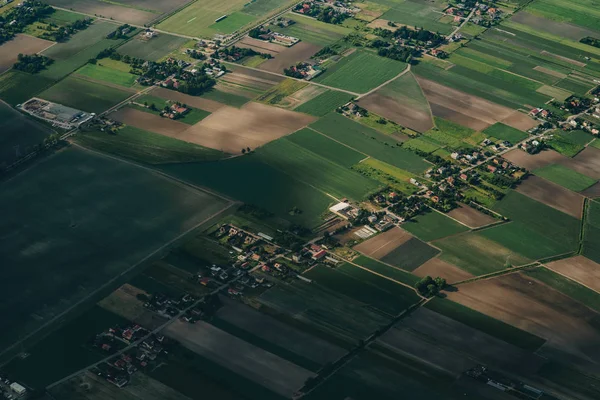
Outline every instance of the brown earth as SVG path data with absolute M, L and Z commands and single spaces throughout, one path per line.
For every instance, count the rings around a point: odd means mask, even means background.
M 110 118 L 134 127 L 142 129 L 167 136 L 175 137 L 182 132 L 189 128 L 189 125 L 176 121 L 161 117 L 157 115 L 135 109 L 134 108 L 124 107 L 117 111 L 110 114 Z
M 221 301 L 226 305 L 217 311 L 217 317 L 230 323 L 260 338 L 322 365 L 336 360 L 346 354 L 347 351 L 335 345 L 290 326 L 272 317 L 262 313 L 238 301 L 232 300 L 227 297 L 221 297 Z
M 87 14 L 96 15 L 117 20 L 123 22 L 138 25 L 142 25 L 150 22 L 158 18 L 160 14 L 119 5 L 101 2 L 101 0 L 50 0 L 48 3 L 55 6 L 73 10 Z M 149 9 L 153 9 L 146 1 L 141 8 Z M 180 0 L 169 1 L 169 5 L 182 1 Z M 159 0 L 155 0 L 151 2 L 159 4 Z M 126 4 L 126 1 L 121 2 Z M 186 0 L 181 3 L 184 4 Z
M 409 233 L 399 227 L 395 227 L 385 232 L 375 236 L 353 247 L 353 249 L 373 258 L 378 259 L 382 258 L 409 240 L 414 237 Z
M 173 136 L 179 139 L 234 154 L 240 153 L 242 148 L 250 147 L 254 149 L 278 138 L 296 131 L 314 121 L 315 117 L 253 102 L 246 104 L 239 109 L 226 106 L 214 112 L 197 124 L 190 127 L 185 131 Z
M 266 76 L 268 77 L 260 77 L 249 75 L 244 73 L 244 70 L 238 70 L 231 73 L 224 75 L 219 81 L 225 81 L 233 84 L 245 86 L 260 90 L 265 91 L 280 82 L 280 79 L 271 79 L 278 77 L 271 75 Z
M 264 41 L 257 39 L 249 37 L 245 37 L 244 39 L 236 43 L 236 47 L 251 49 L 261 53 L 266 53 L 275 56 L 286 49 L 287 47 L 273 43 Z
M 10 69 L 17 60 L 19 54 L 35 54 L 53 45 L 54 42 L 41 39 L 31 36 L 23 34 L 17 34 L 13 39 L 6 42 L 0 46 L 0 73 Z
M 434 277 L 441 277 L 446 279 L 449 284 L 463 281 L 471 278 L 475 276 L 449 263 L 438 258 L 432 258 L 412 272 L 415 275 L 421 277 L 429 276 Z
M 478 363 L 509 369 L 523 373 L 535 372 L 545 360 L 517 347 L 426 308 L 421 307 L 382 336 L 381 340 L 394 348 L 400 349 L 441 367 L 454 374 L 459 374 Z M 426 349 L 429 344 L 432 348 Z
M 188 95 L 180 92 L 159 87 L 155 87 L 150 93 L 150 94 L 164 99 L 181 102 L 190 106 L 196 108 L 211 112 L 214 112 L 221 108 L 225 107 L 225 105 L 216 101 L 203 98 L 195 96 Z
M 514 149 L 504 154 L 502 157 L 520 167 L 532 170 L 546 166 L 551 164 L 562 163 L 568 158 L 553 150 L 543 151 L 535 155 L 531 155 L 519 149 Z
M 476 228 L 487 225 L 493 223 L 497 221 L 496 219 L 473 208 L 467 205 L 459 203 L 459 207 L 453 210 L 448 213 L 449 216 L 472 228 Z
M 447 119 L 452 121 L 477 130 L 481 130 L 497 122 L 503 121 L 509 125 L 521 130 L 525 126 L 531 127 L 532 121 L 529 117 L 514 110 L 475 96 L 447 87 L 436 82 L 432 81 L 416 76 L 417 79 L 432 109 L 432 113 L 436 116 Z
M 449 299 L 457 302 L 548 340 L 544 346 L 553 347 L 582 359 L 597 363 L 600 358 L 600 332 L 592 323 L 599 315 L 580 303 L 532 278 L 519 273 L 515 273 L 496 278 L 478 281 L 458 286 L 458 291 L 447 293 Z
M 280 52 L 272 58 L 260 64 L 259 69 L 272 72 L 282 73 L 284 69 L 296 64 L 299 62 L 304 61 L 308 59 L 324 47 L 306 42 L 300 42 Z
M 234 66 L 230 64 L 229 69 L 234 72 L 246 75 L 251 78 L 260 79 L 273 82 L 276 84 L 288 78 L 284 77 L 286 76 L 277 75 L 267 72 L 261 71 L 256 69 L 252 69 L 239 65 Z
M 567 75 L 556 71 L 539 66 L 537 66 L 533 68 L 534 70 L 539 71 L 545 74 L 558 78 L 563 79 L 567 77 Z
M 566 158 L 561 164 L 578 172 L 594 179 L 600 179 L 600 149 L 589 146 L 572 158 Z
M 588 188 L 583 191 L 579 192 L 583 196 L 591 198 L 595 198 L 600 197 L 600 182 L 597 182 L 597 183 Z
M 129 284 L 125 284 L 97 304 L 105 309 L 123 317 L 144 327 L 151 330 L 160 326 L 168 320 L 151 311 L 143 306 L 143 302 L 137 299 L 137 294 L 142 294 L 151 297 L 148 293 Z
M 419 132 L 425 132 L 433 127 L 431 115 L 427 112 L 413 108 L 401 103 L 390 97 L 374 92 L 360 99 L 359 103 L 361 107 L 384 117 L 403 126 Z
M 583 256 L 576 256 L 574 257 L 552 262 L 545 264 L 546 267 L 558 273 L 566 276 L 596 291 L 600 292 L 600 264 L 588 259 Z
M 192 324 L 177 320 L 163 331 L 164 334 L 178 341 L 187 348 L 225 368 L 275 392 L 287 398 L 291 397 L 296 390 L 302 387 L 307 378 L 314 377 L 313 373 L 290 362 L 246 342 L 203 321 Z
M 516 190 L 521 193 L 531 198 L 572 216 L 576 218 L 581 219 L 584 197 L 558 185 L 537 176 L 531 175 L 518 186 Z
M 525 131 L 530 129 L 539 125 L 539 122 L 531 118 L 523 112 L 517 111 L 513 111 L 510 115 L 503 119 L 499 121 L 505 124 L 520 130 Z

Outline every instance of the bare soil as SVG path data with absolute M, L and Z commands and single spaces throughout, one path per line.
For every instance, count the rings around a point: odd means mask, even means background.
M 430 276 L 433 277 L 441 277 L 447 280 L 448 284 L 452 284 L 472 278 L 474 275 L 459 268 L 454 265 L 442 260 L 438 258 L 433 258 L 428 261 L 413 271 L 411 273 L 420 277 Z
M 431 115 L 427 112 L 410 107 L 405 104 L 400 103 L 394 99 L 376 92 L 374 92 L 359 100 L 360 106 L 365 108 L 394 122 L 419 132 L 425 132 L 433 127 Z
M 567 158 L 561 163 L 565 166 L 594 179 L 600 179 L 600 150 L 594 147 L 588 146 L 573 158 Z
M 405 243 L 413 237 L 409 232 L 397 227 L 395 227 L 387 231 L 365 241 L 357 245 L 353 249 L 375 259 L 380 259 L 384 257 L 400 246 Z
M 322 48 L 322 46 L 317 45 L 306 42 L 299 42 L 293 46 L 285 49 L 274 56 L 274 58 L 266 61 L 259 66 L 259 69 L 272 72 L 282 73 L 284 69 L 297 64 L 297 63 L 308 59 Z
M 510 115 L 503 119 L 499 121 L 505 124 L 520 130 L 526 131 L 530 129 L 539 125 L 539 122 L 531 118 L 523 112 L 517 111 L 513 111 Z
M 497 221 L 496 219 L 473 208 L 467 205 L 459 203 L 459 207 L 453 210 L 448 213 L 449 216 L 472 228 L 477 228 L 483 226 L 488 225 Z
M 595 198 L 600 197 L 600 182 L 597 183 L 588 188 L 583 191 L 579 192 L 583 196 L 591 198 Z
M 564 22 L 558 22 L 545 18 L 537 16 L 527 12 L 520 12 L 514 14 L 511 18 L 512 21 L 527 25 L 536 30 L 553 33 L 553 34 L 573 40 L 577 41 L 586 36 L 597 36 L 597 32 L 592 31 L 579 26 Z
M 142 129 L 167 136 L 175 137 L 182 132 L 189 128 L 189 125 L 176 121 L 161 117 L 157 115 L 127 107 L 123 108 L 110 114 L 110 118 L 134 127 Z
M 284 104 L 288 105 L 285 108 L 293 109 L 327 91 L 328 90 L 320 86 L 312 85 L 308 85 L 303 88 L 297 91 L 283 99 L 279 105 Z
M 584 197 L 558 185 L 537 176 L 531 175 L 517 187 L 517 191 L 531 198 L 581 220 Z
M 146 328 L 151 330 L 157 328 L 168 320 L 149 310 L 143 306 L 143 302 L 135 298 L 139 294 L 143 294 L 150 297 L 150 295 L 144 291 L 128 284 L 125 284 L 98 303 L 99 306 L 121 316 Z
M 249 75 L 245 73 L 242 69 L 232 72 L 234 73 L 229 73 L 222 77 L 220 80 L 232 83 L 233 84 L 254 88 L 260 90 L 265 91 L 269 89 L 273 86 L 279 83 L 280 79 L 271 79 L 278 77 L 271 75 L 267 75 L 267 77 L 261 77 Z
M 600 358 L 600 331 L 592 325 L 592 321 L 599 315 L 580 303 L 532 278 L 517 273 L 487 280 L 482 280 L 458 286 L 458 291 L 447 293 L 449 299 L 457 302 L 539 336 L 547 340 L 546 346 L 555 348 L 591 362 L 598 362 Z
M 600 292 L 600 264 L 597 263 L 582 256 L 576 256 L 571 258 L 561 260 L 548 263 L 546 267 L 558 273 L 566 276 L 596 291 Z
M 217 311 L 217 317 L 226 321 L 244 330 L 265 340 L 318 363 L 322 365 L 334 361 L 346 354 L 346 350 L 292 327 L 258 311 L 238 301 L 232 300 L 226 297 L 221 297 L 222 302 L 226 305 Z
M 183 132 L 174 136 L 182 140 L 199 144 L 203 146 L 224 151 L 233 154 L 237 154 L 247 147 L 254 149 L 278 138 L 296 131 L 314 121 L 315 117 L 253 102 L 246 104 L 239 109 L 226 106 L 216 111 L 195 125 Z
M 244 39 L 236 43 L 236 46 L 240 48 L 246 48 L 254 50 L 258 52 L 265 53 L 275 56 L 286 49 L 287 47 L 272 43 L 264 41 L 249 37 L 245 37 Z
M 539 66 L 537 66 L 533 68 L 533 69 L 541 72 L 548 75 L 558 78 L 562 79 L 567 77 L 567 75 L 556 71 Z
M 159 87 L 154 88 L 150 94 L 156 96 L 169 100 L 176 101 L 186 104 L 194 108 L 198 108 L 206 111 L 213 112 L 217 111 L 221 108 L 225 107 L 225 105 L 216 101 L 203 98 L 195 96 L 188 95 L 180 92 Z
M 417 76 L 417 79 L 425 95 L 431 106 L 432 111 L 435 116 L 441 117 L 477 130 L 481 130 L 497 122 L 501 121 L 518 129 L 522 129 L 523 126 L 531 126 L 532 122 L 531 118 L 510 108 L 499 105 L 489 101 L 445 86 L 440 84 Z
M 38 53 L 54 44 L 54 42 L 41 39 L 31 36 L 23 34 L 17 34 L 13 39 L 5 43 L 0 46 L 0 74 L 10 69 L 17 60 L 19 54 L 29 54 L 29 55 Z
M 551 164 L 562 163 L 568 158 L 553 150 L 543 151 L 535 155 L 531 155 L 519 149 L 514 149 L 504 154 L 502 157 L 511 162 L 521 167 L 532 170 L 546 166 Z
M 246 342 L 203 321 L 192 324 L 177 320 L 162 332 L 168 336 L 178 341 L 187 348 L 212 361 L 285 397 L 291 397 L 295 391 L 303 385 L 307 378 L 314 376 L 313 373 L 290 362 Z
M 55 6 L 73 10 L 84 13 L 113 19 L 131 24 L 142 25 L 151 22 L 159 17 L 161 13 L 145 11 L 142 9 L 153 9 L 151 5 L 142 6 L 141 9 L 132 8 L 109 3 L 98 0 L 50 0 L 49 3 Z M 181 2 L 181 0 L 169 1 L 169 4 Z M 159 1 L 153 1 L 153 3 L 159 3 Z

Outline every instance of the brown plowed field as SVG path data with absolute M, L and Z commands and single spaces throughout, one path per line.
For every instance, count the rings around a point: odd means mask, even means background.
M 279 79 L 275 80 L 269 78 L 277 77 L 269 74 L 266 78 L 262 77 L 257 77 L 245 74 L 243 70 L 238 70 L 234 72 L 227 74 L 220 79 L 220 81 L 225 81 L 237 85 L 245 86 L 253 88 L 260 90 L 265 91 L 269 89 L 280 81 Z
M 567 158 L 562 164 L 578 172 L 588 176 L 594 179 L 600 179 L 600 150 L 594 147 L 588 146 L 573 158 L 571 159 Z
M 116 2 L 112 4 L 107 2 L 105 3 L 99 0 L 50 0 L 48 3 L 55 6 L 73 10 L 92 15 L 96 15 L 117 20 L 123 22 L 138 25 L 142 25 L 150 22 L 158 18 L 160 14 L 155 13 L 125 6 L 119 6 Z M 151 9 L 151 5 L 147 4 L 141 8 Z M 174 0 L 172 3 L 170 0 L 169 4 L 174 3 L 181 2 L 181 0 Z M 121 2 L 126 4 L 126 0 Z M 154 1 L 158 4 L 160 1 Z
M 537 176 L 531 175 L 517 187 L 517 191 L 533 199 L 543 203 L 549 206 L 580 219 L 583 207 L 584 197 L 558 185 Z
M 275 56 L 286 49 L 288 48 L 277 44 L 271 43 L 249 37 L 245 37 L 244 39 L 235 44 L 240 48 L 246 48 L 254 50 L 258 52 L 265 53 Z
M 239 109 L 226 106 L 214 112 L 194 126 L 190 127 L 185 131 L 175 136 L 179 139 L 233 154 L 239 154 L 243 148 L 249 147 L 254 149 L 271 141 L 300 129 L 314 121 L 315 117 L 253 102 L 246 104 Z
M 579 192 L 583 196 L 591 198 L 595 198 L 600 197 L 600 182 L 597 183 L 588 188 L 583 191 Z
M 568 158 L 553 150 L 543 151 L 535 155 L 531 155 L 519 149 L 514 149 L 504 154 L 502 157 L 520 167 L 532 170 L 546 166 L 551 164 L 562 163 Z
M 9 69 L 10 69 L 17 60 L 20 53 L 29 55 L 38 53 L 54 44 L 54 42 L 41 39 L 35 37 L 22 34 L 17 34 L 13 39 L 6 42 L 0 46 L 0 74 Z
M 189 125 L 176 121 L 161 117 L 157 115 L 131 108 L 125 107 L 110 114 L 110 118 L 134 127 L 142 129 L 167 136 L 176 137 L 182 132 L 189 128 Z
M 186 104 L 194 108 L 198 108 L 210 112 L 214 112 L 221 108 L 225 107 L 225 105 L 216 101 L 203 98 L 195 96 L 188 95 L 180 92 L 159 87 L 157 87 L 151 91 L 150 94 L 165 99 L 174 101 L 178 101 L 182 103 Z
M 465 280 L 473 277 L 473 275 L 449 263 L 438 258 L 433 258 L 428 261 L 413 271 L 411 272 L 415 275 L 422 277 L 428 276 L 445 278 L 449 284 L 451 284 Z
M 360 99 L 360 106 L 401 125 L 420 132 L 425 132 L 433 127 L 431 116 L 428 112 L 409 107 L 400 103 L 394 99 L 376 92 L 374 92 L 365 97 Z
M 531 118 L 525 114 L 521 112 L 517 111 L 513 111 L 510 115 L 499 121 L 505 124 L 520 130 L 525 131 L 537 126 L 539 122 Z
M 323 47 L 305 42 L 299 42 L 293 46 L 285 49 L 274 56 L 275 57 L 260 64 L 259 69 L 272 72 L 282 73 L 284 69 L 296 64 L 299 62 L 304 61 L 308 59 Z
M 314 376 L 313 373 L 271 353 L 246 342 L 203 321 L 192 324 L 177 320 L 163 331 L 164 334 L 176 340 L 189 349 L 219 365 L 236 373 L 287 398 L 291 397 L 295 390 L 302 387 L 307 378 Z
M 550 346 L 571 354 L 588 361 L 597 362 L 600 358 L 600 330 L 593 327 L 591 321 L 598 318 L 598 314 L 578 302 L 530 277 L 517 273 L 492 279 L 473 282 L 459 286 L 458 291 L 447 293 L 449 299 L 457 302 L 539 336 L 549 341 L 543 346 Z
M 454 209 L 448 213 L 449 216 L 472 228 L 476 228 L 487 225 L 493 223 L 497 221 L 496 219 L 473 208 L 467 205 L 463 204 L 459 204 L 458 208 Z
M 143 302 L 137 299 L 137 294 L 143 294 L 149 297 L 149 294 L 142 290 L 128 284 L 125 284 L 98 303 L 101 307 L 123 317 L 144 327 L 151 330 L 160 326 L 168 320 L 151 311 L 143 306 Z
M 495 123 L 501 121 L 520 130 L 525 126 L 531 127 L 536 125 L 531 118 L 514 110 L 483 99 L 445 86 L 438 83 L 417 76 L 417 79 L 425 95 L 431 106 L 432 112 L 435 115 L 477 130 L 481 130 Z
M 582 256 L 576 256 L 574 257 L 552 262 L 545 264 L 547 268 L 566 276 L 596 291 L 600 292 L 600 264 L 597 263 Z
M 550 19 L 537 16 L 527 12 L 520 12 L 515 14 L 511 17 L 511 21 L 527 25 L 536 30 L 539 30 L 543 32 L 549 32 L 562 37 L 577 41 L 586 36 L 597 36 L 597 32 L 572 24 L 564 22 L 558 22 Z
M 388 254 L 404 243 L 414 237 L 411 234 L 401 228 L 395 227 L 391 229 L 359 244 L 352 249 L 354 249 L 368 256 L 376 259 L 380 259 Z

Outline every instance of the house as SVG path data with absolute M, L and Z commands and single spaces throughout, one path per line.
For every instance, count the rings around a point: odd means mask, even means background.
M 326 256 L 327 252 L 324 250 L 322 250 L 318 252 L 313 254 L 312 257 L 313 260 L 318 260 Z
M 495 173 L 497 171 L 497 167 L 490 165 L 488 165 L 487 168 L 490 172 Z
M 530 116 L 534 116 L 534 117 L 538 115 L 542 110 L 543 109 L 537 108 L 532 108 L 534 109 L 530 110 L 529 114 Z
M 466 181 L 468 180 L 468 176 L 466 174 L 462 173 L 461 173 L 459 177 L 462 180 Z
M 177 104 L 173 104 L 170 108 L 173 112 L 180 114 L 184 114 L 189 111 L 189 109 L 185 107 L 181 106 Z

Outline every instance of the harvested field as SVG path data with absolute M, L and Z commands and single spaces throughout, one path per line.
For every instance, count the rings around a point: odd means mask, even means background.
M 559 185 L 537 176 L 531 175 L 518 186 L 516 190 L 521 193 L 531 198 L 579 219 L 581 218 L 584 197 Z
M 314 376 L 311 372 L 250 344 L 211 325 L 202 321 L 191 324 L 177 320 L 162 332 L 168 336 L 178 341 L 189 349 L 214 362 L 283 396 L 290 397 L 295 391 L 302 386 L 307 378 Z
M 281 103 L 289 106 L 290 109 L 295 109 L 299 106 L 311 100 L 328 91 L 328 90 L 322 87 L 313 85 L 308 85 L 283 99 Z
M 161 134 L 166 136 L 175 137 L 182 132 L 189 128 L 189 125 L 176 121 L 161 117 L 157 115 L 127 107 L 123 108 L 110 114 L 110 118 L 134 127 Z
M 250 102 L 238 109 L 231 107 L 224 107 L 214 112 L 209 116 L 180 134 L 175 136 L 179 139 L 234 154 L 240 153 L 242 148 L 250 147 L 254 149 L 280 137 L 291 133 L 314 121 L 314 117 L 254 102 Z
M 438 365 L 452 373 L 459 374 L 477 363 L 492 365 L 513 370 L 517 369 L 520 373 L 535 372 L 546 361 L 541 357 L 532 355 L 530 352 L 519 348 L 490 335 L 426 308 L 420 308 L 381 337 L 381 341 L 390 346 L 411 354 L 416 350 L 417 356 Z M 426 343 L 430 345 L 434 343 L 434 348 L 427 349 Z M 457 357 L 457 352 L 463 355 Z M 456 358 L 457 364 L 452 363 Z
M 403 104 L 398 102 L 394 99 L 376 92 L 360 99 L 359 105 L 368 110 L 384 117 L 403 126 L 419 132 L 425 132 L 433 127 L 431 115 L 428 111 L 418 110 L 414 108 L 410 108 Z
M 262 77 L 249 75 L 245 73 L 247 70 L 239 69 L 235 71 L 227 74 L 220 79 L 219 82 L 225 82 L 242 87 L 246 87 L 258 91 L 266 91 L 281 81 L 278 76 L 268 75 Z
M 568 158 L 553 150 L 543 151 L 535 155 L 531 155 L 519 149 L 515 149 L 505 153 L 502 157 L 511 162 L 521 167 L 532 170 L 552 164 L 558 163 L 562 164 Z
M 467 205 L 463 204 L 459 204 L 459 207 L 447 213 L 447 215 L 472 228 L 476 228 L 490 224 L 499 221 L 494 218 L 475 209 Z
M 168 320 L 151 311 L 143 306 L 143 302 L 137 299 L 137 294 L 142 294 L 150 297 L 150 294 L 129 284 L 125 284 L 99 302 L 98 305 L 103 308 L 151 330 L 157 328 Z
M 5 43 L 0 46 L 0 74 L 9 69 L 10 69 L 17 60 L 19 54 L 35 54 L 53 45 L 54 42 L 41 39 L 35 37 L 22 34 L 17 34 L 13 39 Z
M 600 264 L 588 259 L 583 256 L 576 256 L 574 257 L 544 264 L 547 268 L 557 273 L 565 276 L 573 280 L 598 292 L 600 292 Z
M 282 73 L 284 69 L 296 64 L 299 62 L 304 61 L 308 59 L 322 48 L 322 46 L 317 45 L 306 42 L 300 42 L 289 48 L 284 48 L 284 50 L 274 55 L 274 58 L 268 60 L 258 66 L 262 70 L 273 72 Z
M 561 22 L 535 15 L 529 12 L 518 12 L 511 17 L 510 21 L 526 25 L 538 31 L 545 32 L 556 35 L 576 41 L 578 41 L 582 38 L 588 36 L 596 36 L 597 32 L 566 22 Z
M 388 254 L 409 240 L 414 237 L 411 234 L 400 228 L 395 227 L 387 231 L 363 242 L 354 247 L 353 249 L 375 259 L 380 259 Z
M 274 43 L 264 41 L 246 36 L 240 41 L 236 43 L 236 47 L 242 48 L 246 48 L 254 50 L 261 53 L 266 53 L 275 56 L 288 48 Z
M 600 182 L 599 182 L 584 190 L 579 193 L 585 197 L 594 198 L 600 197 Z
M 334 361 L 346 354 L 346 350 L 328 342 L 297 329 L 240 302 L 222 296 L 222 300 L 225 305 L 217 313 L 217 317 L 232 324 L 241 329 L 259 337 L 264 340 L 288 350 L 298 355 L 309 359 L 321 365 Z
M 479 281 L 459 286 L 459 291 L 447 293 L 449 299 L 532 333 L 547 340 L 546 346 L 553 347 L 586 360 L 594 362 L 600 358 L 600 331 L 592 325 L 592 321 L 598 318 L 598 314 L 567 296 L 531 278 L 519 273 L 492 279 Z
M 597 180 L 600 179 L 600 149 L 590 146 L 588 146 L 573 158 L 572 159 L 566 158 L 561 164 L 580 173 Z
M 433 258 L 428 261 L 413 271 L 412 273 L 420 277 L 430 276 L 433 277 L 442 277 L 446 279 L 449 284 L 451 284 L 465 280 L 473 277 L 474 275 L 438 258 Z
M 445 86 L 427 79 L 416 77 L 425 95 L 431 106 L 432 111 L 434 115 L 469 127 L 476 130 L 482 130 L 497 122 L 502 122 L 518 129 L 528 129 L 538 124 L 524 114 L 515 111 L 507 107 L 502 106 L 489 101 Z
M 225 105 L 216 101 L 196 96 L 188 95 L 180 92 L 159 87 L 155 87 L 150 93 L 155 96 L 160 97 L 164 99 L 181 102 L 186 104 L 194 108 L 196 108 L 211 112 L 215 112 L 221 108 L 225 107 Z

